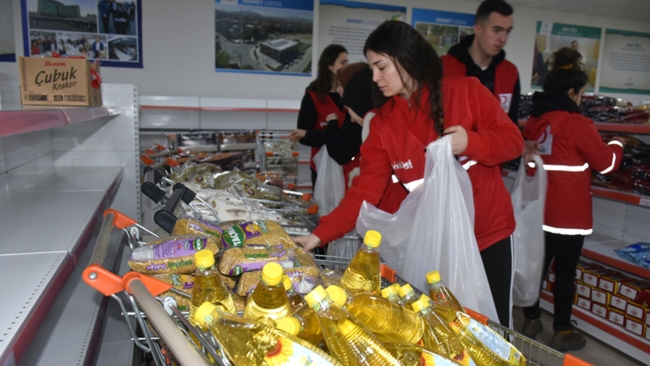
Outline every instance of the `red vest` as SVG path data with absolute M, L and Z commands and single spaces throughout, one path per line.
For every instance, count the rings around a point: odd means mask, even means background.
M 317 120 L 312 130 L 324 130 L 327 125 L 327 116 L 334 112 L 338 115 L 339 126 L 343 123 L 345 115 L 345 110 L 341 111 L 331 98 L 329 95 L 325 95 L 324 101 L 319 100 L 317 92 L 312 91 L 308 91 L 315 105 L 317 113 Z M 315 171 L 316 169 L 314 161 L 314 157 L 320 149 L 320 147 L 311 147 L 310 166 Z
M 504 60 L 497 65 L 496 64 L 493 93 L 500 103 L 505 112 L 509 114 L 510 105 L 512 100 L 513 94 L 518 77 L 518 72 L 516 66 L 507 60 Z M 466 71 L 466 65 L 455 57 L 448 54 L 441 57 L 443 65 L 443 70 L 444 76 L 467 76 Z

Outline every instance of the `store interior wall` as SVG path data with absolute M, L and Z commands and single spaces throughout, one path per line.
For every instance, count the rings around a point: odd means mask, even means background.
M 182 96 L 300 100 L 306 87 L 311 80 L 311 76 L 287 76 L 214 72 L 214 0 L 179 1 L 175 0 L 142 0 L 142 36 L 144 69 L 102 67 L 102 78 L 109 83 L 125 83 L 137 85 L 141 95 Z M 506 47 L 507 58 L 520 69 L 522 92 L 530 92 L 530 81 L 536 26 L 538 20 L 650 33 L 650 22 L 639 22 L 609 18 L 604 13 L 602 17 L 597 17 L 553 11 L 515 7 L 514 28 Z M 440 0 L 375 0 L 371 1 L 357 0 L 358 1 L 407 6 L 407 19 L 410 23 L 412 7 L 459 12 L 474 13 L 480 1 Z M 14 34 L 17 56 L 23 55 L 22 28 L 20 9 L 20 0 L 11 0 L 14 23 Z M 18 76 L 17 63 L 0 62 L 0 72 Z M 649 95 L 612 95 L 637 102 L 650 100 Z M 318 0 L 314 0 L 314 30 L 318 30 Z M 319 55 L 313 51 L 313 60 L 317 60 Z M 316 43 L 319 35 L 315 33 L 314 38 Z M 313 50 L 318 49 L 315 44 Z

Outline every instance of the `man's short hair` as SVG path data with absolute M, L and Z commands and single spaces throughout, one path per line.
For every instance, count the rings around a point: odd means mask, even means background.
M 479 6 L 477 10 L 475 18 L 475 22 L 487 20 L 492 12 L 496 12 L 504 16 L 509 16 L 513 14 L 514 10 L 510 4 L 503 0 L 484 0 Z

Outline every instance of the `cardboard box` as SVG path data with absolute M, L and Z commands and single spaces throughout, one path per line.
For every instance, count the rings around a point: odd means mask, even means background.
M 609 292 L 613 294 L 617 293 L 621 283 L 631 280 L 631 278 L 621 273 L 617 273 L 612 275 L 601 276 L 598 285 L 599 288 Z
M 647 308 L 644 307 L 631 301 L 627 303 L 626 314 L 630 317 L 643 321 L 645 319 L 647 312 Z
M 611 322 L 617 324 L 621 326 L 625 326 L 626 317 L 625 313 L 617 309 L 610 308 L 609 314 L 607 319 Z
M 591 298 L 591 293 L 592 287 L 583 283 L 579 282 L 577 283 L 576 284 L 576 293 L 580 296 L 587 298 Z
M 600 289 L 595 288 L 591 290 L 591 299 L 593 302 L 601 304 L 606 306 L 609 305 L 610 299 L 611 294 L 610 293 Z
M 650 283 L 646 281 L 638 280 L 631 280 L 629 281 L 623 282 L 620 284 L 618 293 L 623 296 L 645 307 L 649 307 L 650 301 Z
M 607 319 L 609 314 L 609 310 L 608 307 L 597 303 L 594 303 L 593 302 L 591 312 L 605 319 Z
M 21 101 L 23 105 L 49 105 L 72 106 L 102 106 L 101 83 L 99 76 L 99 64 L 91 63 L 84 59 L 61 58 L 20 57 L 19 62 L 20 75 Z
M 614 271 L 607 269 L 601 268 L 596 269 L 592 269 L 588 270 L 583 273 L 583 283 L 587 284 L 593 287 L 598 287 L 598 282 L 601 277 L 611 275 L 615 273 Z
M 577 296 L 576 305 L 581 308 L 588 310 L 586 311 L 591 311 L 591 303 L 592 303 L 590 299 L 584 298 L 580 296 Z
M 645 335 L 646 331 L 646 326 L 642 322 L 637 319 L 627 317 L 625 325 L 625 329 L 632 333 L 642 337 Z
M 576 268 L 576 280 L 584 282 L 583 275 L 585 271 L 595 269 L 603 268 L 602 266 L 591 262 L 586 262 L 580 259 Z
M 612 295 L 610 298 L 610 306 L 617 309 L 622 311 L 626 311 L 627 309 L 628 300 L 626 298 L 619 295 Z

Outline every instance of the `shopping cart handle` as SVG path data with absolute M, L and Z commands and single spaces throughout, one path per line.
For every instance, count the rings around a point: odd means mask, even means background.
M 396 270 L 393 269 L 387 265 L 382 263 L 380 266 L 380 271 L 381 277 L 385 278 L 387 280 L 391 283 L 394 283 L 396 279 Z
M 190 204 L 194 199 L 196 197 L 196 193 L 192 190 L 188 188 L 183 184 L 181 183 L 175 183 L 173 187 L 173 191 L 175 191 L 178 189 L 185 189 L 184 193 L 183 191 L 182 199 L 186 204 Z
M 566 353 L 564 357 L 564 359 L 563 366 L 593 366 L 593 365 L 582 360 L 568 353 Z
M 485 325 L 489 324 L 488 323 L 489 318 L 486 316 L 482 314 L 471 309 L 465 307 L 464 309 L 466 314 L 467 314 L 472 317 L 472 318 Z
M 136 279 L 142 282 L 152 295 L 156 296 L 171 289 L 171 285 L 143 274 L 135 272 L 129 272 L 121 277 L 109 271 L 97 264 L 91 264 L 82 272 L 82 278 L 84 282 L 106 296 L 110 296 L 122 291 L 130 292 L 129 285 L 132 281 Z
M 150 182 L 144 182 L 141 186 L 141 192 L 144 194 L 156 203 L 159 203 L 165 196 L 165 192 L 156 186 L 154 183 Z
M 105 217 L 109 214 L 114 214 L 114 219 L 113 226 L 118 229 L 123 229 L 130 226 L 137 224 L 135 220 L 129 217 L 114 209 L 108 209 L 104 211 L 103 216 Z

